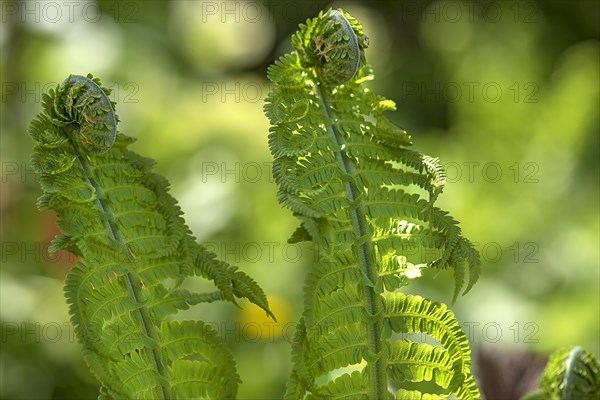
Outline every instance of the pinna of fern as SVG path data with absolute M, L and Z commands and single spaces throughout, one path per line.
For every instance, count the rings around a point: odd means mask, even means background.
M 477 280 L 480 268 L 479 255 L 470 242 L 463 237 L 456 221 L 434 204 L 445 184 L 445 174 L 438 160 L 410 149 L 410 136 L 384 116 L 384 111 L 395 109 L 395 103 L 369 91 L 364 83 L 374 77 L 365 57 L 368 40 L 357 20 L 341 10 L 329 10 L 306 22 L 292 38 L 293 51 L 279 58 L 267 71 L 274 86 L 266 101 L 265 112 L 270 121 L 269 146 L 274 159 L 273 174 L 279 187 L 278 200 L 301 220 L 301 226 L 292 236 L 291 241 L 312 240 L 320 257 L 308 274 L 304 290 L 304 313 L 297 330 L 292 355 L 294 364 L 285 399 L 443 399 L 453 394 L 460 399 L 476 399 L 479 393 L 470 370 L 470 351 L 467 339 L 454 315 L 445 305 L 417 296 L 409 296 L 397 291 L 424 268 L 453 268 L 455 278 L 454 301 L 463 288 L 468 274 L 467 292 Z M 423 332 L 438 342 L 437 346 L 397 338 L 414 332 Z M 424 381 L 432 382 L 437 389 L 427 394 L 419 384 Z
M 30 135 L 36 142 L 32 158 L 43 192 L 38 203 L 40 210 L 54 210 L 58 216 L 57 224 L 61 232 L 52 243 L 51 250 L 67 250 L 81 259 L 67 276 L 65 291 L 72 321 L 87 364 L 101 384 L 101 399 L 146 399 L 235 398 L 239 381 L 232 355 L 211 327 L 201 321 L 173 321 L 168 317 L 195 304 L 223 300 L 235 303 L 237 298 L 245 297 L 262 308 L 270 315 L 266 297 L 255 281 L 234 267 L 216 259 L 215 255 L 196 242 L 181 216 L 181 211 L 175 199 L 169 195 L 167 180 L 151 171 L 154 162 L 127 149 L 134 139 L 117 132 L 117 119 L 109 94 L 96 77 L 73 75 L 43 97 L 43 111 L 30 124 Z M 182 288 L 185 279 L 194 275 L 214 281 L 217 290 L 207 293 L 194 293 Z

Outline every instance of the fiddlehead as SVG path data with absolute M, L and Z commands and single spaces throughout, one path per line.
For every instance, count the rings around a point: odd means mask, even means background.
M 323 85 L 334 86 L 344 84 L 353 78 L 365 61 L 364 49 L 368 44 L 368 39 L 362 32 L 362 28 L 354 18 L 337 10 L 331 10 L 326 18 L 318 19 L 314 25 L 293 37 L 292 44 L 298 51 L 304 67 L 314 69 L 317 78 Z
M 69 136 L 70 141 L 83 152 L 93 154 L 105 152 L 112 146 L 116 138 L 117 126 L 117 118 L 110 100 L 99 84 L 99 81 L 77 75 L 71 75 L 56 91 L 52 106 L 48 111 L 53 123 L 57 126 L 62 126 Z
M 197 243 L 182 218 L 180 208 L 168 192 L 168 181 L 151 171 L 154 162 L 127 149 L 134 140 L 116 131 L 117 118 L 108 96 L 110 92 L 102 87 L 99 80 L 89 75 L 71 77 L 43 97 L 43 111 L 31 123 L 30 134 L 37 143 L 31 159 L 44 193 L 38 201 L 39 209 L 56 211 L 61 234 L 53 241 L 52 250 L 64 249 L 82 258 L 68 275 L 65 290 L 76 335 L 83 348 L 84 358 L 102 386 L 100 397 L 106 399 L 134 399 L 235 398 L 239 381 L 232 356 L 211 327 L 200 321 L 169 322 L 168 316 L 198 303 L 225 300 L 234 302 L 244 296 L 270 313 L 265 295 L 252 279 L 232 266 L 216 259 L 215 255 Z M 182 288 L 185 278 L 199 276 L 214 281 L 217 290 L 209 293 L 192 293 Z
M 551 356 L 546 367 L 541 375 L 539 389 L 526 395 L 522 400 L 540 400 L 544 399 L 553 400 L 591 400 L 600 398 L 600 362 L 593 354 L 579 346 L 573 346 L 560 349 L 554 352 Z
M 456 282 L 455 298 L 463 288 L 468 270 L 467 292 L 478 278 L 479 258 L 471 243 L 462 236 L 456 221 L 434 205 L 445 184 L 445 174 L 438 160 L 409 149 L 411 137 L 384 116 L 384 111 L 395 109 L 395 103 L 369 91 L 362 84 L 373 76 L 364 54 L 368 41 L 358 21 L 342 11 L 331 10 L 305 22 L 291 39 L 295 51 L 281 57 L 268 70 L 269 79 L 276 84 L 266 101 L 265 112 L 271 122 L 269 145 L 274 158 L 273 173 L 279 186 L 278 199 L 301 219 L 302 224 L 290 240 L 312 240 L 319 252 L 319 260 L 308 274 L 305 289 L 305 307 L 293 352 L 294 366 L 286 395 L 288 399 L 319 398 L 388 399 L 394 390 L 396 399 L 443 398 L 453 393 L 461 399 L 477 399 L 478 391 L 470 371 L 470 352 L 467 340 L 452 312 L 444 305 L 416 296 L 406 296 L 395 291 L 419 275 L 422 268 L 453 268 Z M 442 346 L 394 340 L 391 333 L 404 333 L 423 332 L 436 339 Z M 406 390 L 403 382 L 433 381 L 438 387 L 439 395 Z

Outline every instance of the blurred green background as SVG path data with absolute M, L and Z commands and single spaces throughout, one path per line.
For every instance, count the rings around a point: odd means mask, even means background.
M 290 37 L 299 24 L 323 9 L 342 6 L 362 23 L 371 43 L 367 56 L 377 75 L 370 88 L 397 102 L 398 110 L 388 116 L 412 134 L 415 149 L 441 158 L 447 168 L 449 183 L 438 204 L 450 211 L 481 252 L 485 270 L 476 287 L 453 306 L 477 353 L 486 349 L 507 352 L 527 350 L 542 356 L 563 345 L 582 344 L 597 355 L 600 351 L 599 196 L 599 129 L 600 1 L 547 1 L 469 2 L 458 1 L 322 2 L 121 1 L 73 2 L 8 1 L 1 4 L 1 133 L 2 183 L 0 199 L 2 262 L 0 272 L 1 368 L 0 397 L 4 399 L 77 399 L 97 397 L 97 385 L 84 366 L 70 326 L 62 288 L 65 275 L 75 260 L 69 254 L 47 255 L 46 248 L 56 232 L 52 213 L 37 213 L 35 203 L 41 192 L 28 162 L 32 143 L 27 134 L 28 123 L 40 110 L 41 94 L 71 74 L 93 73 L 112 89 L 123 132 L 139 139 L 133 149 L 158 161 L 157 170 L 171 181 L 173 195 L 179 199 L 193 233 L 224 260 L 238 265 L 262 285 L 280 322 L 274 325 L 255 307 L 245 302 L 241 310 L 227 303 L 196 308 L 178 316 L 212 322 L 234 351 L 242 381 L 239 399 L 281 399 L 290 367 L 290 341 L 302 309 L 302 282 L 313 258 L 310 247 L 284 244 L 298 222 L 277 204 L 267 144 L 268 123 L 261 109 L 269 88 L 265 69 L 275 58 L 290 50 Z M 450 303 L 453 283 L 446 272 L 428 275 L 407 290 Z

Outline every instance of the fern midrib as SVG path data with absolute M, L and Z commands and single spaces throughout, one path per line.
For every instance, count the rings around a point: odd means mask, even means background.
M 81 152 L 76 152 L 78 161 L 83 169 L 87 182 L 93 187 L 97 194 L 97 198 L 96 202 L 101 214 L 105 216 L 105 225 L 107 233 L 118 242 L 122 249 L 127 248 L 127 244 L 117 226 L 115 218 L 111 208 L 104 202 L 104 191 L 94 178 L 94 172 L 85 158 L 79 155 Z M 151 324 L 148 308 L 144 305 L 137 309 L 138 317 L 142 327 L 142 331 L 152 339 L 158 338 Z M 128 272 L 126 275 L 126 283 L 131 296 L 137 304 L 143 304 L 144 300 L 139 286 L 135 281 L 132 275 Z M 160 376 L 166 377 L 165 369 L 162 363 L 159 349 L 155 348 L 147 350 L 156 370 Z M 170 397 L 167 389 L 161 381 L 161 399 L 169 399 Z M 129 254 L 126 255 L 130 258 Z M 74 147 L 76 148 L 75 142 Z
M 383 311 L 379 300 L 379 296 L 372 287 L 361 285 L 365 307 L 369 316 L 370 324 L 366 324 L 367 330 L 368 351 L 372 357 L 377 355 L 378 359 L 374 362 L 369 361 L 371 381 L 370 398 L 377 399 L 387 399 L 387 390 L 386 361 L 381 340 L 383 325 Z M 337 117 L 329 105 L 326 95 L 323 91 L 323 83 L 318 83 L 317 88 L 323 111 L 328 120 L 335 121 L 326 127 L 330 137 L 340 150 L 334 150 L 338 166 L 347 176 L 356 176 L 356 168 L 353 163 L 343 152 L 346 143 L 337 130 L 336 125 Z M 363 200 L 359 200 L 358 189 L 354 181 L 344 181 L 346 196 L 350 203 L 349 212 L 356 238 L 364 238 L 369 232 Z M 373 260 L 373 245 L 370 238 L 365 242 L 358 246 L 358 261 L 366 277 L 375 285 L 378 279 L 378 272 L 376 266 L 368 260 Z
M 568 399 L 574 398 L 575 393 L 574 388 L 570 381 L 574 374 L 576 374 L 575 369 L 576 364 L 578 359 L 582 353 L 581 347 L 575 346 L 569 353 L 568 357 L 565 361 L 565 371 L 563 379 L 562 384 L 564 388 L 562 394 L 563 398 Z

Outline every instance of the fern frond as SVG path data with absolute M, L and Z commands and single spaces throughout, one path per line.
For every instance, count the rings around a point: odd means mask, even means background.
M 384 296 L 386 291 L 394 292 L 419 275 L 422 268 L 453 268 L 455 277 L 455 298 L 465 288 L 467 292 L 479 276 L 480 260 L 471 243 L 463 237 L 456 221 L 434 204 L 446 184 L 445 173 L 438 159 L 407 148 L 412 144 L 410 135 L 387 118 L 383 112 L 396 109 L 393 102 L 371 92 L 363 84 L 374 76 L 365 56 L 368 41 L 358 21 L 341 10 L 330 10 L 306 21 L 292 38 L 294 51 L 279 58 L 268 70 L 268 77 L 275 84 L 265 103 L 265 113 L 270 120 L 269 147 L 274 159 L 273 174 L 278 187 L 278 200 L 301 220 L 302 228 L 293 234 L 291 241 L 312 240 L 319 256 L 306 277 L 302 325 L 296 345 L 304 350 L 293 352 L 294 363 L 286 398 L 392 398 L 390 389 L 405 378 L 436 381 L 461 399 L 475 398 L 478 394 L 471 375 L 468 344 L 454 316 L 443 307 L 423 299 Z M 443 348 L 433 349 L 426 346 L 391 344 L 387 335 L 392 329 L 404 332 L 422 331 L 440 339 Z M 337 369 L 365 364 L 361 371 L 326 380 Z M 399 398 L 422 398 L 419 394 L 400 391 Z M 400 364 L 403 359 L 416 364 Z M 423 393 L 424 399 L 437 398 Z
M 164 322 L 167 316 L 201 302 L 247 298 L 271 315 L 265 294 L 255 281 L 234 267 L 219 261 L 195 240 L 183 219 L 177 201 L 168 193 L 169 181 L 151 171 L 154 161 L 130 151 L 128 147 L 134 140 L 116 131 L 117 117 L 107 89 L 103 88 L 99 80 L 90 76 L 72 76 L 43 96 L 43 111 L 30 124 L 30 135 L 37 142 L 31 159 L 44 193 L 38 201 L 39 208 L 57 211 L 60 234 L 53 242 L 51 250 L 68 250 L 82 259 L 67 276 L 65 292 L 77 339 L 81 343 L 85 360 L 102 385 L 101 398 L 128 399 L 159 399 L 201 397 L 235 398 L 239 380 L 233 359 L 216 334 L 201 322 Z M 180 288 L 185 278 L 198 275 L 214 281 L 218 291 L 204 294 L 192 293 Z M 191 360 L 184 357 L 200 357 Z
M 600 362 L 593 354 L 579 346 L 561 348 L 554 352 L 551 356 L 546 367 L 543 372 L 540 381 L 540 387 L 539 396 L 552 400 L 557 400 L 561 399 L 570 400 L 587 400 L 598 399 L 600 396 Z M 529 398 L 534 398 L 532 394 Z

